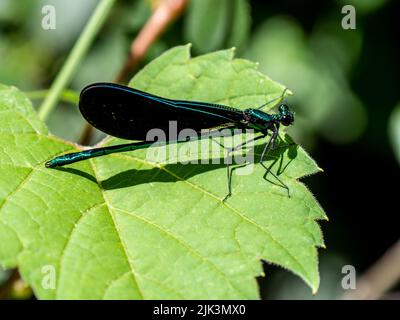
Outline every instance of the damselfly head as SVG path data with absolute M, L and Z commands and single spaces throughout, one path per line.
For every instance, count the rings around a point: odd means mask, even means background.
M 289 126 L 289 125 L 293 124 L 294 120 L 294 112 L 292 112 L 288 106 L 284 104 L 280 104 L 278 110 L 279 110 L 280 118 L 280 123 L 285 126 Z

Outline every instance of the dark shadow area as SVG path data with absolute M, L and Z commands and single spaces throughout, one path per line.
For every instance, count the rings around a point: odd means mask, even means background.
M 78 175 L 91 181 L 95 183 L 96 184 L 98 183 L 96 178 L 92 175 L 88 173 L 78 169 L 65 167 L 59 167 L 55 168 L 52 168 L 52 170 L 57 170 L 70 173 L 73 174 Z
M 146 170 L 138 170 L 134 169 L 123 171 L 101 182 L 101 185 L 104 190 L 118 189 L 151 182 L 173 182 L 180 181 L 180 178 L 187 179 L 195 175 L 225 167 L 225 164 L 170 164 L 163 166 L 164 170 L 156 167 Z M 167 172 L 177 173 L 175 172 L 180 171 L 179 167 L 183 167 L 184 165 L 187 169 L 187 174 L 183 177 L 177 177 Z M 220 159 L 221 163 L 224 159 Z

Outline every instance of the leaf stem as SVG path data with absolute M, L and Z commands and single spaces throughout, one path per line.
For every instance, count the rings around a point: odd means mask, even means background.
M 103 24 L 115 1 L 116 0 L 102 0 L 98 5 L 90 19 L 74 46 L 62 68 L 51 86 L 48 94 L 39 109 L 38 113 L 41 120 L 46 120 L 55 106 L 63 89 L 66 87 L 77 67 L 87 51 L 93 40 Z

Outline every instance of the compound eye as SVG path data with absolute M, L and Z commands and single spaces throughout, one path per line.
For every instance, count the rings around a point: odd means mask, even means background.
M 278 109 L 280 113 L 285 113 L 289 112 L 289 107 L 287 105 L 283 104 L 281 104 Z
M 294 119 L 293 118 L 291 115 L 284 115 L 282 118 L 282 119 L 281 123 L 285 126 L 288 126 L 292 124 Z

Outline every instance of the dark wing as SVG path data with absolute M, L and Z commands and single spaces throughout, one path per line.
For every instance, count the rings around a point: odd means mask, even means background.
M 232 108 L 220 105 L 198 102 L 174 100 L 163 98 L 128 87 L 110 83 L 95 83 L 84 88 L 81 93 L 79 104 L 80 111 L 85 119 L 94 127 L 112 136 L 132 140 L 146 140 L 146 136 L 149 130 L 157 128 L 165 132 L 167 140 L 176 139 L 173 135 L 169 136 L 169 121 L 176 121 L 178 135 L 181 130 L 190 128 L 197 132 L 205 129 L 228 126 L 234 124 L 239 124 L 243 118 L 242 111 Z

